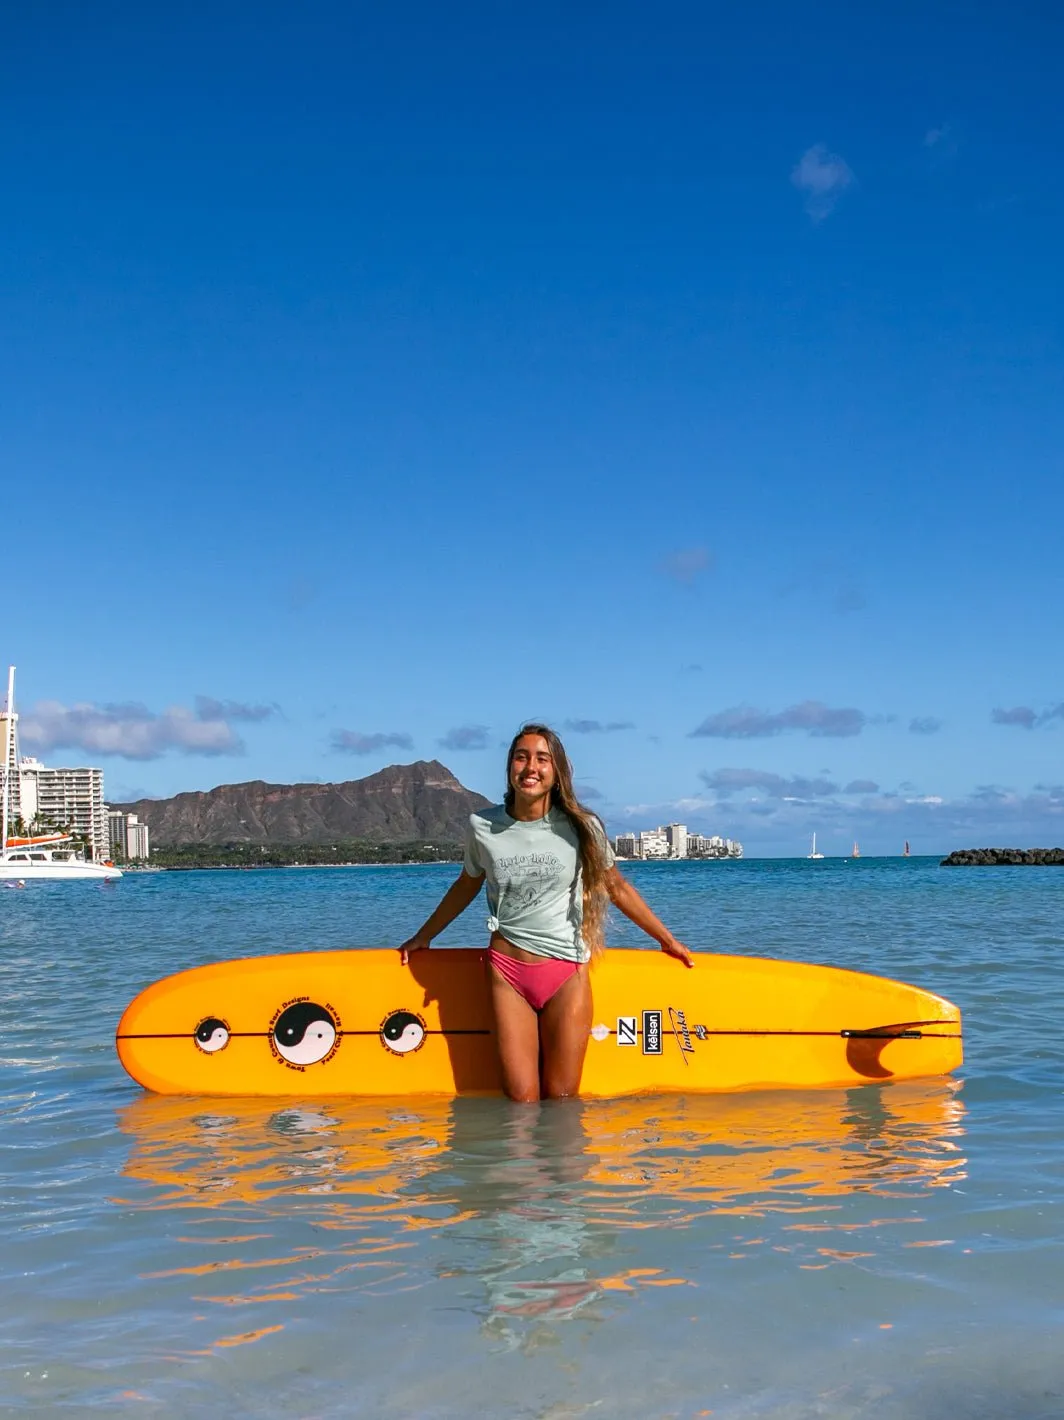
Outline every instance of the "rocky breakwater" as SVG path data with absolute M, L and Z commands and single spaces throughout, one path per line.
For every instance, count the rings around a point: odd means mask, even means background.
M 1064 866 L 1064 847 L 1027 849 L 1007 848 L 991 848 L 956 850 L 941 861 L 941 866 L 1011 866 L 1015 865 Z

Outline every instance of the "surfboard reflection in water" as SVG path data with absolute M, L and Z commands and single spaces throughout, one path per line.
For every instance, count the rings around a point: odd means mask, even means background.
M 434 1288 L 479 1317 L 486 1333 L 504 1345 L 528 1345 L 568 1318 L 599 1319 L 646 1287 L 682 1286 L 694 1280 L 684 1259 L 752 1259 L 761 1251 L 790 1254 L 797 1268 L 822 1268 L 872 1257 L 908 1231 L 919 1246 L 920 1200 L 965 1178 L 964 1110 L 957 1081 L 935 1080 L 832 1091 L 648 1097 L 524 1107 L 496 1099 L 274 1101 L 143 1096 L 120 1112 L 119 1124 L 131 1143 L 124 1173 L 126 1206 L 180 1211 L 181 1264 L 142 1275 L 148 1285 L 170 1286 L 191 1278 L 197 1302 L 248 1308 L 263 1323 L 237 1334 L 236 1341 L 254 1340 L 301 1317 L 319 1294 L 358 1292 L 380 1300 L 415 1289 Z M 234 1341 L 215 1336 L 207 1348 Z

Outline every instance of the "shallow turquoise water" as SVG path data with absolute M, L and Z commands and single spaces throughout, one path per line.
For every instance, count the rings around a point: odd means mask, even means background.
M 0 1229 L 2 1411 L 334 1416 L 694 1416 L 1057 1417 L 1064 1412 L 1064 1135 L 1062 1131 L 1064 873 L 1057 869 L 941 869 L 930 859 L 634 865 L 626 871 L 689 946 L 834 963 L 911 980 L 954 999 L 965 1013 L 967 1065 L 956 1079 L 833 1091 L 593 1102 L 526 1109 L 495 1100 L 367 1102 L 168 1100 L 145 1096 L 118 1067 L 113 1028 L 126 1001 L 155 977 L 210 959 L 279 950 L 392 945 L 422 921 L 454 869 L 425 868 L 129 875 L 116 885 L 53 884 L 0 893 L 0 1108 L 4 1117 Z M 458 945 L 483 941 L 483 908 L 477 903 L 447 938 Z M 638 946 L 639 934 L 615 922 L 611 942 Z

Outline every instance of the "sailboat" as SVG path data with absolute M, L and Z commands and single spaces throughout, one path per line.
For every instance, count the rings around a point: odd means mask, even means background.
M 853 846 L 852 855 L 851 853 L 852 858 L 857 859 L 861 856 L 858 842 L 855 839 Z
M 910 856 L 910 845 L 908 840 L 905 840 L 904 844 L 903 855 L 907 857 Z
M 806 856 L 811 860 L 820 860 L 824 858 L 823 854 L 817 851 L 816 844 L 816 835 L 815 831 L 812 835 L 812 847 L 811 852 Z
M 9 884 L 31 880 L 86 879 L 100 881 L 121 877 L 123 873 L 112 864 L 86 861 L 75 853 L 71 834 L 56 832 L 37 835 L 10 837 L 8 832 L 12 819 L 12 786 L 19 762 L 16 733 L 17 717 L 14 710 L 14 688 L 15 666 L 9 668 L 6 710 L 4 716 L 2 782 L 2 808 L 0 814 L 0 880 Z

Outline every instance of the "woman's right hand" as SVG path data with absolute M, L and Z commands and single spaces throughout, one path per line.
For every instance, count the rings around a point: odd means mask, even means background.
M 429 949 L 431 939 L 419 933 L 410 938 L 399 947 L 401 965 L 407 965 L 411 954 L 416 951 Z

